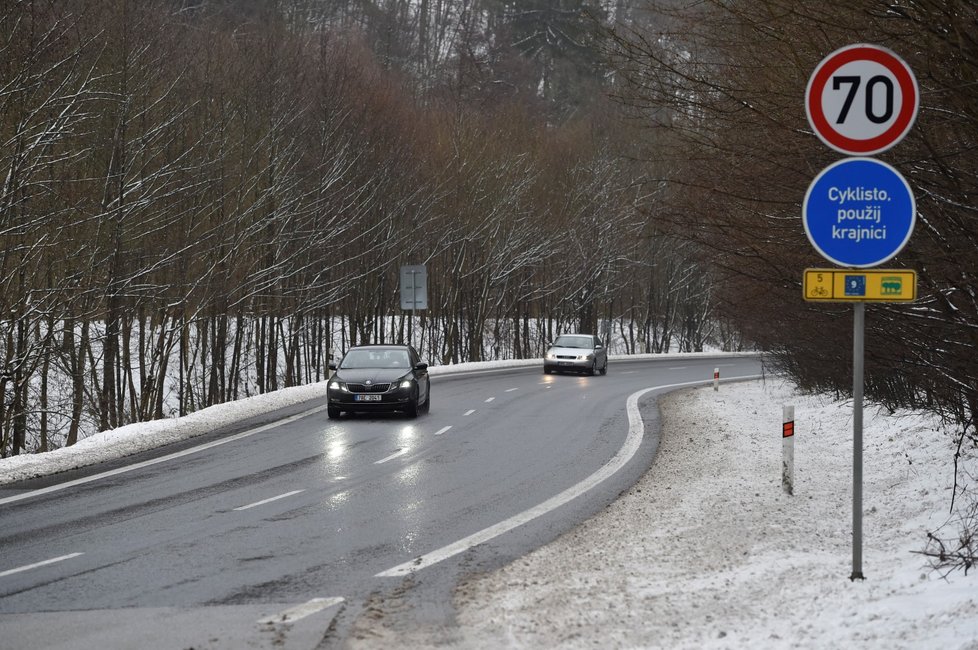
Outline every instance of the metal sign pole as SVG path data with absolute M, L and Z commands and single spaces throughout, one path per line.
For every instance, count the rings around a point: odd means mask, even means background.
M 853 365 L 853 508 L 852 516 L 853 526 L 852 571 L 850 578 L 852 581 L 865 579 L 862 570 L 862 518 L 863 458 L 863 407 L 864 359 L 865 303 L 859 302 L 854 305 Z
M 413 297 L 411 317 L 411 328 L 410 326 L 411 338 L 410 344 L 412 347 L 414 346 L 413 335 L 416 316 L 417 302 L 417 280 L 416 273 L 412 276 L 414 281 L 413 286 Z
M 409 323 L 409 345 L 413 346 L 413 332 L 417 301 L 417 270 L 411 270 L 412 282 L 412 302 L 411 319 Z

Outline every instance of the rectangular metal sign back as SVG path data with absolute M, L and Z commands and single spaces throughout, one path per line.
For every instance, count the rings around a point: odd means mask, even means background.
M 401 309 L 408 310 L 424 310 L 428 308 L 426 267 L 422 265 L 405 265 L 400 268 L 400 297 Z

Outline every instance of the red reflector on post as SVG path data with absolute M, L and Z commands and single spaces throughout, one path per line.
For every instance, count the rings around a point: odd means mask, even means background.
M 783 422 L 783 437 L 789 437 L 793 436 L 794 432 L 794 422 L 793 421 L 789 422 Z

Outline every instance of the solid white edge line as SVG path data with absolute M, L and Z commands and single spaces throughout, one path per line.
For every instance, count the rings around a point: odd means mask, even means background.
M 435 432 L 434 435 L 438 436 L 443 434 L 445 433 L 452 428 L 452 425 L 448 425 Z
M 260 625 L 293 623 L 306 617 L 328 608 L 345 602 L 344 597 L 336 597 L 334 598 L 315 598 L 303 604 L 284 610 L 278 614 L 260 619 L 256 622 Z
M 433 565 L 512 530 L 563 505 L 590 490 L 614 474 L 627 464 L 639 449 L 644 433 L 644 425 L 638 405 L 639 399 L 648 392 L 710 384 L 713 380 L 699 380 L 688 382 L 649 387 L 636 392 L 627 397 L 626 408 L 629 426 L 624 444 L 608 462 L 587 478 L 536 506 L 451 544 L 377 574 L 374 577 L 400 577 Z M 761 378 L 762 374 L 727 379 L 749 380 Z
M 20 567 L 0 572 L 0 578 L 52 564 L 71 559 L 85 554 L 83 553 L 77 552 L 66 555 Z
M 323 405 L 277 421 L 224 438 L 153 459 L 101 473 L 5 498 L 0 499 L 0 506 L 10 503 L 88 483 L 104 478 L 114 476 L 175 459 L 252 436 L 258 433 L 284 425 L 324 410 L 328 407 Z
M 292 491 L 243 506 L 232 509 L 235 511 L 241 511 L 269 503 L 295 495 L 305 491 L 304 489 Z
M 374 464 L 380 464 L 385 463 L 407 453 L 409 450 L 405 448 L 397 451 L 389 456 L 382 459 L 374 462 Z

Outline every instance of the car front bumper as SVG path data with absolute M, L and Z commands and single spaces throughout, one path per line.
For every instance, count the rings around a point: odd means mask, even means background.
M 545 359 L 544 366 L 545 370 L 552 371 L 568 370 L 569 371 L 581 371 L 590 370 L 594 364 L 594 357 L 581 359 L 567 359 L 561 358 L 549 359 Z
M 337 408 L 343 411 L 359 411 L 368 412 L 404 410 L 413 402 L 414 388 L 403 388 L 399 388 L 383 393 L 355 393 L 339 389 L 329 389 L 327 394 L 329 406 Z

